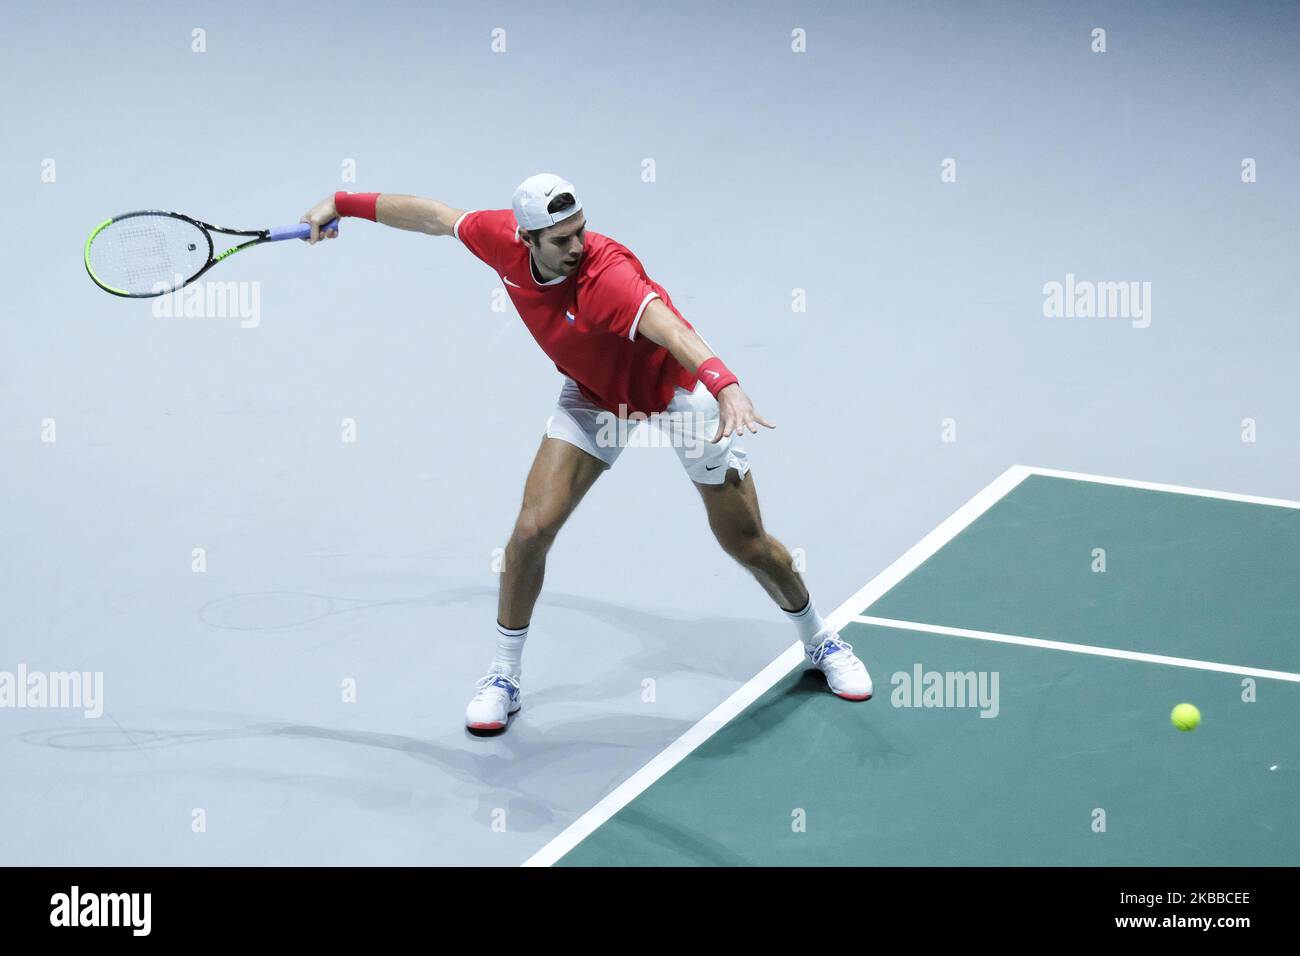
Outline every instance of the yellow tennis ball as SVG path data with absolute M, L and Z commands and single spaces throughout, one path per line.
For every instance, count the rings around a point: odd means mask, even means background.
M 1180 731 L 1192 731 L 1199 725 L 1201 718 L 1199 710 L 1193 705 L 1189 703 L 1180 703 L 1174 707 L 1171 713 L 1171 722 Z

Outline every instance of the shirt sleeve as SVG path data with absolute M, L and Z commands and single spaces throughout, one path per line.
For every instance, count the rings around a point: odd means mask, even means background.
M 593 309 L 599 324 L 616 334 L 634 341 L 638 325 L 646 307 L 651 300 L 660 297 L 659 292 L 643 274 L 627 259 L 621 257 L 612 261 L 594 279 L 592 286 L 592 300 L 587 309 Z
M 495 269 L 500 269 L 499 264 L 511 244 L 518 241 L 513 212 L 509 210 L 479 210 L 464 213 L 454 224 L 454 234 L 474 256 Z

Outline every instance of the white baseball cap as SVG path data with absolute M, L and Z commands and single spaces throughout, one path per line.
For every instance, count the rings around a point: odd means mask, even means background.
M 558 175 L 550 173 L 539 173 L 523 181 L 516 189 L 512 203 L 514 214 L 518 225 L 525 230 L 537 230 L 546 228 L 570 217 L 583 208 L 572 184 Z M 557 196 L 566 192 L 573 195 L 576 203 L 572 207 L 553 213 L 547 211 L 547 205 Z

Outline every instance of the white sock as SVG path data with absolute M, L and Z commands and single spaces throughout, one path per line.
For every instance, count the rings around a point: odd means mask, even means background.
M 522 665 L 522 652 L 529 628 L 512 629 L 506 628 L 497 623 L 496 628 L 496 652 L 490 671 L 509 675 L 517 678 L 521 675 Z
M 802 609 L 794 612 L 782 610 L 794 623 L 803 642 L 810 650 L 815 648 L 821 642 L 816 637 L 826 626 L 826 621 L 817 613 L 810 595 L 807 605 Z

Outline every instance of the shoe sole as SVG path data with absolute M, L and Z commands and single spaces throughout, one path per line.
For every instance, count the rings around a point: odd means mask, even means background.
M 505 729 L 509 722 L 509 718 L 517 714 L 522 710 L 522 705 L 509 713 L 505 722 L 467 723 L 466 725 L 467 729 L 473 731 L 488 732 L 499 731 Z
M 860 695 L 852 695 L 841 693 L 832 692 L 838 697 L 852 701 L 864 701 L 872 699 L 872 694 Z

